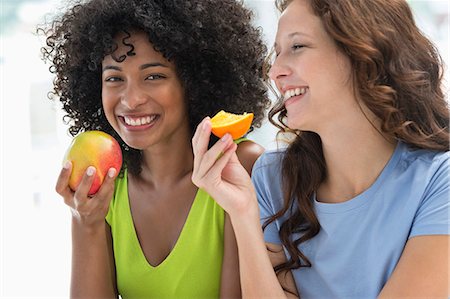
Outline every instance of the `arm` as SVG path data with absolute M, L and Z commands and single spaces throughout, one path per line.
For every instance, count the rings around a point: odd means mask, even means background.
M 71 164 L 67 164 L 62 170 L 56 186 L 56 190 L 64 199 L 65 203 L 71 207 L 72 215 L 72 259 L 71 298 L 118 298 L 115 283 L 115 273 L 112 248 L 112 239 L 110 229 L 105 221 L 105 217 L 109 207 L 109 203 L 113 195 L 116 171 L 110 171 L 99 191 L 92 197 L 87 196 L 88 191 L 93 181 L 93 175 L 85 174 L 77 190 L 74 192 L 67 186 L 71 171 Z
M 221 289 L 220 298 L 241 298 L 241 292 L 239 274 L 239 265 L 237 244 L 234 232 L 229 215 L 227 213 L 225 216 L 224 241 L 224 255 L 222 269 Z M 249 175 L 251 174 L 252 167 L 256 160 L 263 152 L 264 148 L 253 142 L 245 141 L 239 144 L 236 152 L 239 160 Z
M 254 164 L 260 155 L 262 155 L 264 151 L 264 148 L 258 144 L 251 141 L 242 141 L 238 146 L 236 150 L 236 154 L 239 161 L 242 165 L 249 175 L 251 175 L 252 169 Z
M 285 292 L 287 298 L 298 298 L 298 293 L 294 279 L 291 271 L 280 273 L 277 275 L 279 281 Z M 269 260 L 270 258 L 273 267 L 281 264 L 286 262 L 287 260 L 286 256 L 281 245 L 270 243 L 265 243 L 268 250 Z
M 425 235 L 411 238 L 407 243 L 400 259 L 393 273 L 380 293 L 379 298 L 410 298 L 414 297 L 419 298 L 449 298 L 450 294 L 449 281 L 449 251 L 450 237 L 442 235 Z
M 431 174 L 421 202 L 416 212 L 410 232 L 410 237 L 405 246 L 399 261 L 380 294 L 380 298 L 408 297 L 437 298 L 450 298 L 450 271 L 449 267 L 450 257 L 450 237 L 448 233 L 450 200 L 449 202 L 450 188 L 448 179 L 450 172 L 449 153 L 436 156 L 431 167 Z
M 243 298 L 298 298 L 294 280 L 291 273 L 283 274 L 277 277 L 272 267 L 286 260 L 286 257 L 282 249 L 282 246 L 269 243 L 265 244 L 262 231 L 258 217 L 248 217 L 243 215 L 243 217 L 238 217 L 233 224 L 236 228 L 235 232 L 239 249 L 239 258 Z M 284 291 L 283 287 L 289 291 L 291 292 Z
M 211 128 L 211 123 L 207 117 L 198 127 L 192 141 L 194 152 L 194 169 L 192 179 L 195 184 L 208 192 L 228 214 L 234 229 L 238 248 L 242 293 L 244 298 L 287 298 L 274 271 L 263 239 L 263 235 L 259 219 L 259 211 L 255 192 L 249 175 L 240 162 L 236 154 L 237 147 L 228 135 L 219 141 L 208 151 L 208 145 Z M 218 159 L 220 153 L 224 154 Z
M 74 218 L 72 221 L 72 264 L 71 285 L 70 298 L 118 298 L 115 283 L 115 271 L 112 247 L 112 239 L 109 225 L 105 221 L 104 225 L 93 229 L 85 227 Z
M 220 294 L 220 298 L 241 298 L 241 292 L 239 276 L 239 265 L 237 245 L 232 225 L 228 214 L 225 214 L 224 241 L 224 255 L 223 259 L 221 281 Z

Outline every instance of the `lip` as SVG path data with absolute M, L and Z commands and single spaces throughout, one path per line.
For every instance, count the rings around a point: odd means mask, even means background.
M 300 95 L 298 95 L 291 97 L 288 99 L 284 101 L 284 106 L 286 107 L 290 105 L 295 102 L 296 102 L 300 100 L 309 92 L 309 88 L 306 87 L 306 89 L 304 93 Z M 294 87 L 287 87 L 284 92 L 288 91 L 286 90 L 294 89 Z M 301 86 L 300 88 L 302 88 Z
M 149 123 L 141 125 L 130 125 L 125 122 L 125 116 L 131 117 L 134 118 L 145 117 L 142 115 L 143 116 L 131 115 L 119 115 L 118 117 L 122 126 L 126 128 L 129 131 L 142 131 L 147 130 L 155 126 L 159 120 L 160 119 L 160 115 L 157 115 L 156 118 Z
M 281 86 L 280 91 L 283 95 L 289 90 L 299 88 L 306 88 L 307 90 L 308 86 L 304 85 L 287 85 L 285 86 Z

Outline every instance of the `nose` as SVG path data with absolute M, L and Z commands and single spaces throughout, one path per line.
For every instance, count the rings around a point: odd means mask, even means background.
M 271 67 L 268 74 L 270 79 L 277 83 L 277 81 L 285 77 L 290 75 L 292 72 L 291 68 L 283 58 L 281 54 L 279 56 L 275 58 Z
M 148 96 L 146 93 L 139 85 L 135 84 L 130 84 L 126 89 L 123 95 L 121 100 L 122 104 L 126 106 L 127 108 L 131 110 L 135 109 L 146 102 L 148 98 Z

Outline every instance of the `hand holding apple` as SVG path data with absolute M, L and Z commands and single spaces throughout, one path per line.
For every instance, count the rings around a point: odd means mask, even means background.
M 99 189 L 109 169 L 114 168 L 118 171 L 120 171 L 122 164 L 122 154 L 120 146 L 114 138 L 105 132 L 93 130 L 95 131 L 90 131 L 82 132 L 73 139 L 64 157 L 64 161 L 71 161 L 72 165 L 72 172 L 69 181 L 69 186 L 72 190 L 76 190 L 86 170 L 90 166 L 94 166 L 96 169 L 94 180 L 88 193 L 90 195 L 95 194 Z

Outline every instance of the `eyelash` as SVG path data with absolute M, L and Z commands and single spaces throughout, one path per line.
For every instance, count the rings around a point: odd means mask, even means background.
M 292 51 L 293 49 L 294 51 L 305 47 L 305 45 L 301 44 L 295 44 L 291 47 Z
M 118 77 L 109 77 L 105 79 L 105 82 L 115 82 L 122 81 L 122 79 Z
M 165 78 L 165 76 L 158 74 L 152 74 L 154 75 L 150 75 L 145 78 L 147 81 L 147 79 L 151 80 L 151 81 Z M 112 76 L 105 79 L 105 82 L 116 82 L 123 81 L 120 77 L 116 77 Z
M 155 77 L 152 79 L 149 80 L 154 80 L 161 79 L 165 78 L 165 76 L 158 74 L 153 74 L 146 77 L 146 79 L 148 79 L 152 77 Z
M 294 51 L 299 50 L 307 46 L 303 45 L 304 44 L 295 44 L 291 46 L 291 50 Z M 276 52 L 275 55 L 275 57 L 278 57 L 280 53 L 278 52 Z

